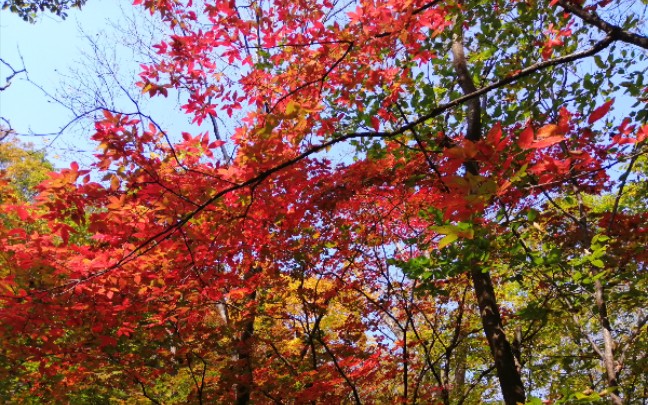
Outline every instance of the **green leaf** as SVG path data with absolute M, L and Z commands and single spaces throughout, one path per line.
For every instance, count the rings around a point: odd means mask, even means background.
M 530 396 L 526 402 L 526 405 L 543 405 L 543 401 L 539 398 L 533 397 Z
M 591 260 L 591 264 L 595 266 L 596 267 L 600 268 L 604 268 L 605 266 L 604 262 L 600 259 L 593 259 L 595 260 Z

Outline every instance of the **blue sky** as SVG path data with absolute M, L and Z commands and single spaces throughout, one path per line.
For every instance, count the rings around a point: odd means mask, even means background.
M 89 43 L 81 31 L 94 38 L 107 39 L 105 33 L 115 32 L 109 21 L 117 21 L 123 18 L 123 10 L 132 11 L 131 0 L 90 0 L 82 10 L 72 9 L 66 21 L 47 14 L 41 15 L 35 24 L 29 24 L 6 10 L 0 11 L 0 58 L 18 68 L 26 67 L 30 80 L 54 95 L 63 88 L 63 77 L 84 58 L 83 51 L 89 49 Z M 8 119 L 13 127 L 25 140 L 45 148 L 57 166 L 64 166 L 73 160 L 89 163 L 94 147 L 88 140 L 91 134 L 89 127 L 69 131 L 52 143 L 55 134 L 73 118 L 72 113 L 47 97 L 42 90 L 26 80 L 24 75 L 18 75 L 8 89 L 0 93 L 0 116 Z M 182 131 L 200 132 L 195 127 L 187 124 L 188 118 L 178 108 L 179 100 L 170 94 L 169 99 L 155 98 L 153 104 L 144 99 L 141 104 L 167 129 L 176 134 Z M 115 66 L 125 78 L 125 82 L 130 81 L 136 76 L 138 62 L 123 44 L 119 50 L 119 62 Z M 618 110 L 629 102 L 618 94 L 615 106 Z M 4 79 L 10 72 L 4 66 L 0 66 L 0 84 L 4 83 Z M 132 112 L 132 105 L 122 99 L 121 111 Z M 114 44 L 106 40 L 108 46 Z
M 42 86 L 48 91 L 55 92 L 61 79 L 59 72 L 65 72 L 72 61 L 78 59 L 80 49 L 85 45 L 79 27 L 89 31 L 98 31 L 107 25 L 107 18 L 115 18 L 120 14 L 119 1 L 101 0 L 92 0 L 80 11 L 76 9 L 71 10 L 67 19 L 63 20 L 47 14 L 40 16 L 35 24 L 28 24 L 12 13 L 5 10 L 0 12 L 0 57 L 17 68 L 22 67 L 23 60 L 32 81 Z M 0 115 L 9 119 L 14 129 L 21 134 L 55 132 L 69 120 L 69 112 L 49 100 L 41 90 L 26 81 L 24 75 L 15 77 L 10 88 L 0 94 Z M 9 72 L 4 66 L 0 72 L 4 78 Z
M 25 67 L 29 75 L 29 82 L 24 74 L 17 75 L 8 89 L 0 93 L 0 116 L 9 120 L 13 129 L 19 134 L 22 140 L 44 148 L 57 167 L 66 166 L 73 160 L 85 165 L 91 163 L 94 146 L 89 140 L 92 130 L 90 121 L 85 121 L 85 125 L 76 125 L 57 138 L 56 133 L 74 118 L 74 114 L 50 98 L 44 91 L 55 96 L 72 85 L 78 85 L 78 81 L 68 77 L 73 69 L 77 69 L 89 83 L 98 82 L 99 75 L 87 66 L 94 64 L 89 40 L 85 35 L 96 40 L 101 52 L 114 53 L 115 63 L 109 67 L 117 71 L 126 88 L 139 97 L 139 91 L 131 84 L 136 81 L 140 61 L 136 53 L 129 50 L 128 46 L 112 38 L 119 35 L 112 24 L 120 24 L 126 29 L 125 14 L 134 13 L 130 0 L 91 0 L 82 10 L 72 9 L 65 21 L 46 13 L 41 15 L 35 24 L 29 24 L 6 10 L 0 12 L 0 57 L 16 69 Z M 156 96 L 150 103 L 146 95 L 141 101 L 143 111 L 154 116 L 163 127 L 174 133 L 182 131 L 197 131 L 197 127 L 188 125 L 188 117 L 182 114 L 178 107 L 180 100 L 171 93 L 167 100 Z M 135 112 L 133 104 L 117 90 L 116 104 L 118 109 L 124 112 Z M 0 82 L 4 84 L 4 78 L 11 72 L 3 65 L 0 69 Z M 90 60 L 86 55 L 90 52 Z

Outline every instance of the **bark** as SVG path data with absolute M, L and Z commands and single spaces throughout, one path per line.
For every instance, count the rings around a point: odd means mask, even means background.
M 254 330 L 254 316 L 250 316 L 243 324 L 243 329 L 237 346 L 237 355 L 239 370 L 239 374 L 236 389 L 236 405 L 246 405 L 250 403 L 251 388 L 253 383 L 252 347 L 252 341 Z
M 243 319 L 241 323 L 241 332 L 236 347 L 236 351 L 238 367 L 238 372 L 236 390 L 236 405 L 249 405 L 253 383 L 253 365 L 252 361 L 254 333 L 255 310 L 251 308 L 248 313 L 242 313 Z M 248 280 L 258 273 L 261 269 L 253 268 L 244 275 L 244 280 Z M 247 304 L 253 305 L 256 298 L 256 290 L 247 295 Z
M 613 338 L 611 325 L 608 318 L 606 301 L 604 295 L 604 286 L 598 278 L 595 282 L 595 300 L 600 324 L 601 322 L 604 346 L 603 357 L 603 361 L 606 372 L 607 385 L 610 390 L 610 394 L 611 402 L 617 405 L 624 403 L 618 394 L 619 387 L 614 350 L 615 343 Z
M 487 338 L 494 361 L 503 397 L 506 404 L 514 405 L 518 403 L 525 404 L 525 390 L 516 363 L 512 348 L 505 335 L 491 278 L 489 272 L 484 272 L 477 266 L 471 270 L 471 276 L 485 334 Z

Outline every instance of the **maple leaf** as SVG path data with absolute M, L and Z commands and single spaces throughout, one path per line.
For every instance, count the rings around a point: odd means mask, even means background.
M 599 107 L 594 110 L 590 115 L 588 119 L 588 124 L 592 124 L 604 117 L 609 111 L 611 107 L 614 102 L 614 99 L 611 99 Z
M 623 96 L 638 94 L 643 53 L 612 50 L 611 42 L 642 43 L 624 28 L 594 44 L 589 33 L 603 20 L 571 1 L 551 2 L 565 13 L 557 18 L 553 6 L 540 2 L 509 5 L 442 4 L 423 0 L 257 2 L 136 0 L 135 4 L 157 14 L 161 39 L 142 69 L 137 87 L 152 100 L 176 91 L 189 128 L 165 129 L 152 118 L 106 110 L 94 128 L 99 151 L 90 173 L 74 163 L 47 176 L 33 199 L 20 197 L 11 177 L 0 172 L 0 341 L 0 373 L 7 369 L 12 394 L 31 386 L 47 403 L 86 402 L 90 392 L 111 401 L 126 397 L 154 402 L 253 403 L 273 402 L 436 403 L 441 401 L 525 403 L 527 399 L 518 364 L 534 374 L 538 393 L 565 391 L 565 380 L 577 386 L 592 382 L 572 370 L 592 369 L 592 378 L 628 403 L 640 365 L 631 347 L 623 376 L 611 384 L 609 376 L 591 368 L 592 361 L 612 365 L 620 359 L 611 342 L 640 342 L 637 325 L 647 301 L 627 285 L 641 286 L 645 239 L 641 182 L 618 183 L 613 167 L 625 161 L 636 178 L 643 176 L 640 144 L 633 153 L 618 145 L 644 141 L 648 131 L 636 106 L 614 115 L 622 122 L 611 143 L 590 126 L 611 112 L 610 100 L 587 116 L 582 107 L 604 95 L 625 91 L 611 87 L 619 65 L 637 80 Z M 583 359 L 583 342 L 613 330 L 592 358 Z M 522 352 L 512 339 L 515 327 L 535 332 Z M 606 75 L 586 73 L 578 60 L 593 58 L 587 68 L 606 66 Z M 615 298 L 603 318 L 597 297 Z M 474 375 L 464 370 L 485 370 L 498 378 L 500 393 L 486 374 Z M 0 165 L 15 167 L 22 159 L 0 160 Z M 523 362 L 527 351 L 539 356 L 537 362 Z M 608 62 L 597 59 L 604 48 L 611 52 Z M 8 400 L 33 403 L 29 395 Z M 219 121 L 221 110 L 233 119 Z

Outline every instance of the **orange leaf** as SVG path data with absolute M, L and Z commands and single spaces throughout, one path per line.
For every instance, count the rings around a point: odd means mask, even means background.
M 110 187 L 111 191 L 115 191 L 119 189 L 120 183 L 120 178 L 115 175 L 114 174 L 111 178 Z
M 512 185 L 512 182 L 508 180 L 505 180 L 500 186 L 497 191 L 497 195 L 499 196 L 504 195 L 505 191 Z
M 479 152 L 478 148 L 476 146 L 473 142 L 466 142 L 464 145 L 464 150 L 465 158 L 470 159 L 474 158 Z
M 246 297 L 252 291 L 248 288 L 235 288 L 228 293 L 229 298 L 233 300 L 238 300 Z
M 463 148 L 459 147 L 451 147 L 453 148 L 446 149 L 444 153 L 447 157 L 458 159 L 464 159 L 466 158 L 466 154 Z
M 558 135 L 560 134 L 558 125 L 550 124 L 542 127 L 537 131 L 536 135 L 536 139 L 540 140 L 543 139 Z

